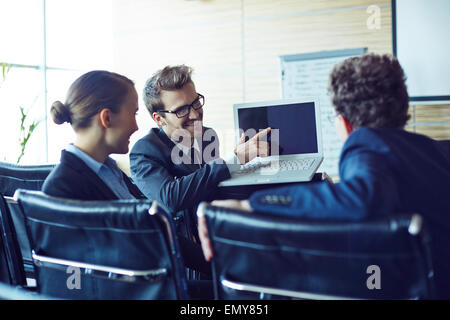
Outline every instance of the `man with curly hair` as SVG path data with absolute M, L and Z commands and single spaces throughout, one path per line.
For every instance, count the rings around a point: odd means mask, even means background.
M 335 110 L 335 123 L 338 134 L 345 143 L 340 156 L 339 166 L 340 182 L 335 184 L 324 182 L 291 186 L 260 191 L 253 194 L 248 200 L 240 201 L 235 200 L 215 202 L 215 205 L 259 212 L 302 218 L 344 220 L 350 221 L 391 215 L 401 213 L 418 213 L 423 216 L 431 231 L 433 260 L 436 284 L 439 298 L 450 298 L 450 278 L 447 274 L 450 269 L 450 167 L 450 163 L 434 141 L 425 136 L 405 131 L 404 127 L 409 117 L 408 113 L 409 99 L 405 83 L 406 77 L 397 59 L 387 55 L 369 54 L 361 57 L 350 58 L 334 67 L 330 77 L 329 89 Z M 207 232 L 204 217 L 199 222 L 199 233 L 205 258 L 210 261 L 213 254 Z

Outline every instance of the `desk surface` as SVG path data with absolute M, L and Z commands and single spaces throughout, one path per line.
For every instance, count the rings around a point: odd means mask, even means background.
M 314 175 L 311 181 L 305 182 L 280 183 L 270 184 L 244 185 L 246 186 L 230 186 L 220 187 L 216 197 L 215 196 L 215 200 L 234 199 L 248 199 L 252 193 L 260 190 L 279 187 L 291 185 L 302 184 L 314 182 L 318 182 L 326 180 L 332 182 L 331 178 L 325 173 L 320 172 Z

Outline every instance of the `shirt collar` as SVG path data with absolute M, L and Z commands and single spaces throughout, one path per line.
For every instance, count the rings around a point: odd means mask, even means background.
M 85 164 L 97 174 L 99 174 L 99 173 L 101 169 L 104 164 L 97 161 L 80 149 L 73 144 L 69 144 L 66 148 L 65 150 L 74 154 L 80 158 Z M 105 162 L 105 165 L 110 166 L 110 161 L 115 161 L 108 157 Z

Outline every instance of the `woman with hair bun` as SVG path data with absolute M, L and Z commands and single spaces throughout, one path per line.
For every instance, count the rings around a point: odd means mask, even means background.
M 81 76 L 73 83 L 69 89 L 65 103 L 58 101 L 53 103 L 50 112 L 55 124 L 70 123 L 76 134 L 75 142 L 62 151 L 60 163 L 47 178 L 42 189 L 47 195 L 82 200 L 105 200 L 145 198 L 138 188 L 131 181 L 118 167 L 113 159 L 108 156 L 113 153 L 124 154 L 128 152 L 130 136 L 138 129 L 135 117 L 138 110 L 138 96 L 132 81 L 124 76 L 106 71 L 91 71 Z
M 76 134 L 75 142 L 62 151 L 60 164 L 51 172 L 44 183 L 42 191 L 48 195 L 65 198 L 83 200 L 111 200 L 141 198 L 146 198 L 126 175 L 118 168 L 114 160 L 108 156 L 113 153 L 126 154 L 129 149 L 129 138 L 138 128 L 135 117 L 138 110 L 138 96 L 132 81 L 122 75 L 105 71 L 91 71 L 78 78 L 70 87 L 65 103 L 58 101 L 53 103 L 50 112 L 55 124 L 70 123 Z M 187 267 L 197 270 L 209 276 L 211 272 L 210 265 L 203 258 L 200 246 L 188 239 L 180 235 L 179 242 L 183 259 Z M 189 281 L 188 285 L 191 297 L 198 298 L 213 298 L 211 281 Z

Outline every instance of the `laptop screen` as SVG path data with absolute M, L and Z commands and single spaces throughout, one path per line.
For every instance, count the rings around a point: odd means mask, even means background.
M 314 102 L 306 102 L 293 104 L 262 106 L 245 108 L 239 108 L 237 112 L 239 127 L 245 132 L 250 129 L 255 129 L 257 133 L 262 129 L 269 127 L 273 129 L 279 129 L 279 155 L 289 155 L 298 154 L 317 153 L 318 149 L 316 128 L 315 109 Z M 271 136 L 268 137 L 270 142 Z

